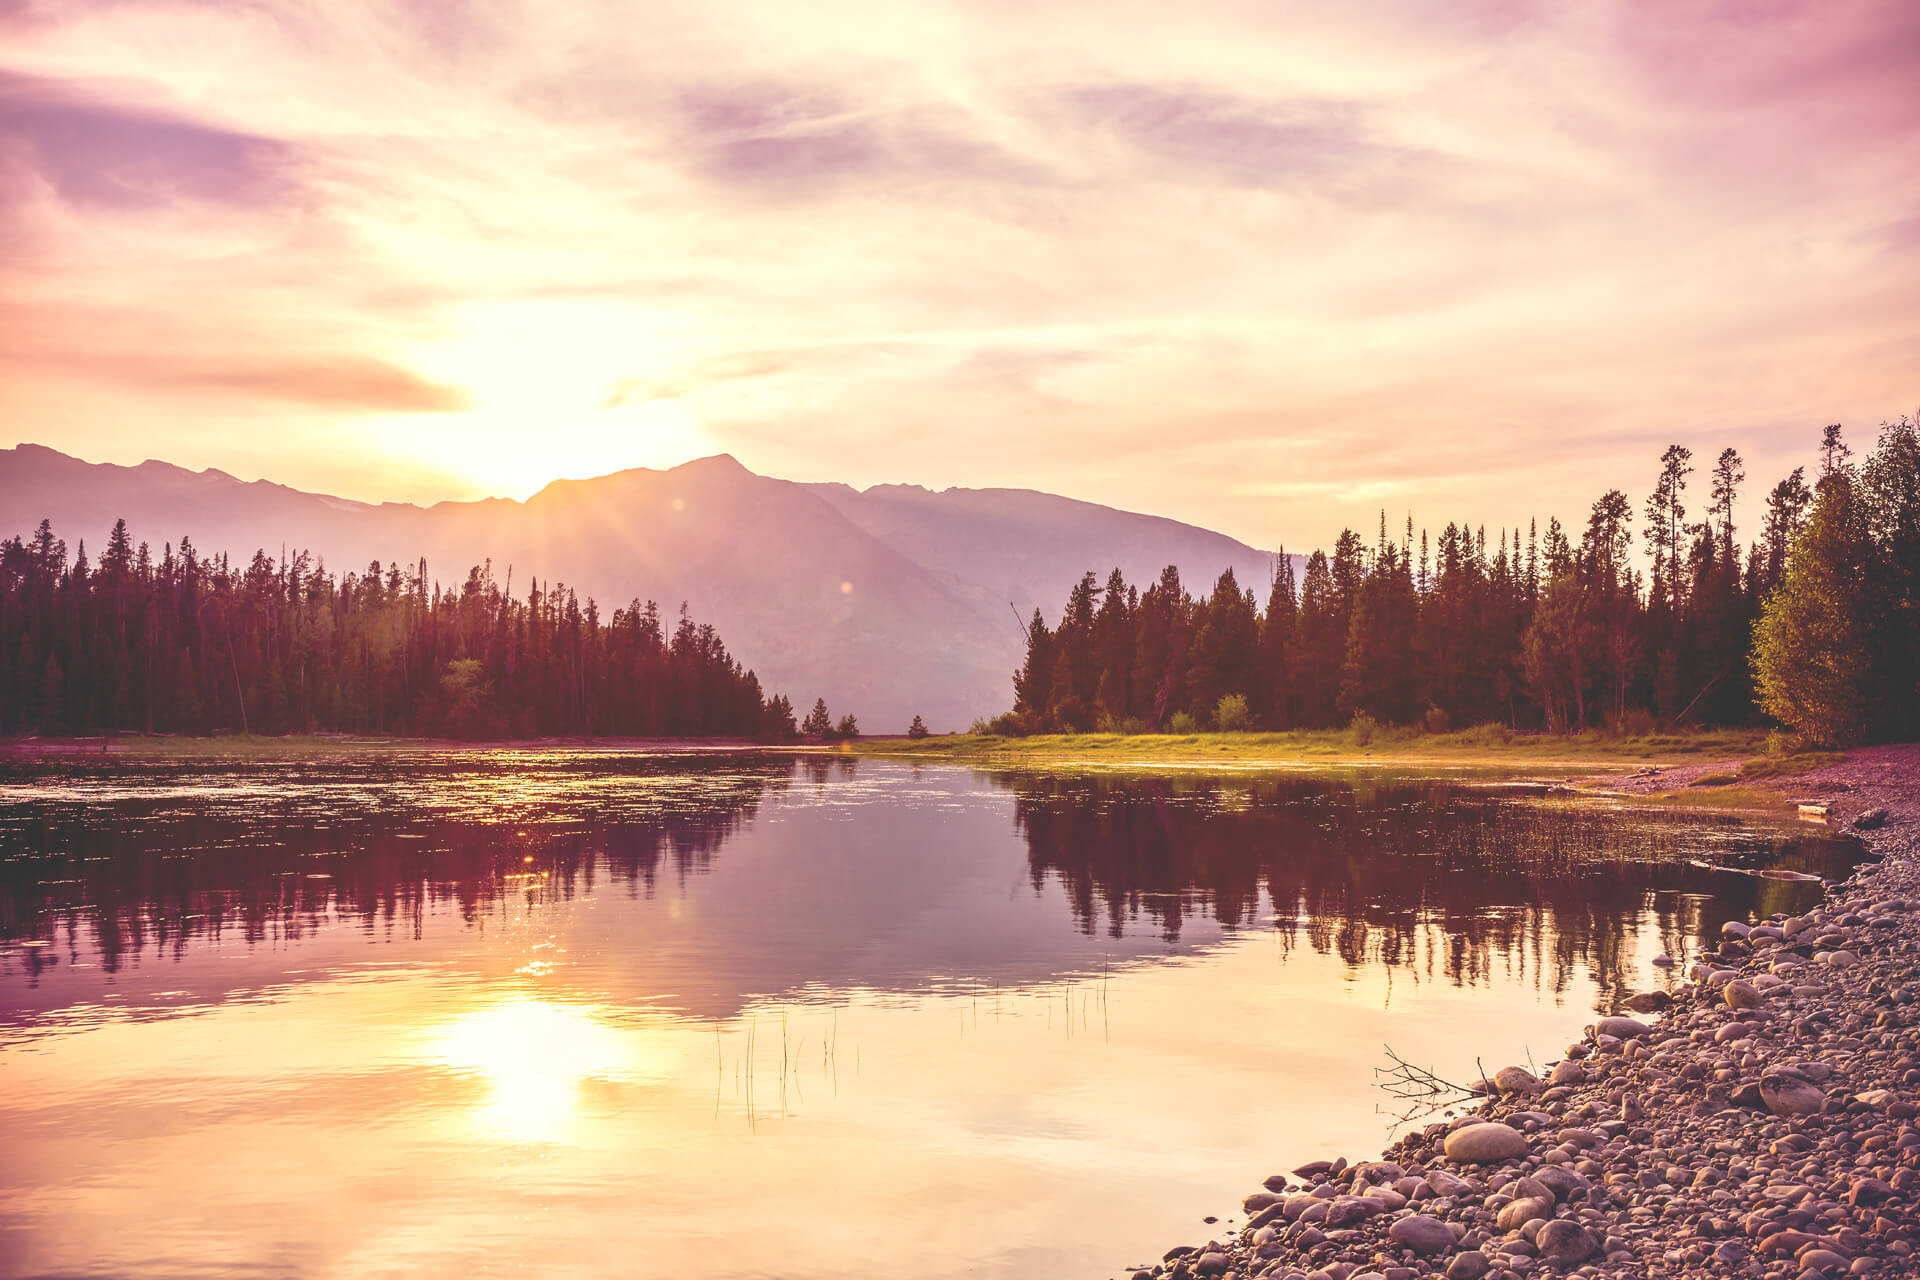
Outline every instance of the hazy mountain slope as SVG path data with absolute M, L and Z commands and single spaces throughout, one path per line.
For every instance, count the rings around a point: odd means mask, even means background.
M 1128 582 L 1146 588 L 1168 564 L 1178 565 L 1187 590 L 1204 595 L 1222 570 L 1232 568 L 1242 587 L 1252 587 L 1264 606 L 1274 557 L 1221 534 L 1165 518 L 1139 514 L 1032 490 L 952 488 L 937 492 L 913 485 L 878 485 L 862 491 L 843 485 L 813 486 L 858 525 L 930 569 L 985 611 L 1013 622 L 1010 602 L 1024 619 L 1037 605 L 1053 623 L 1073 582 L 1090 569 L 1105 583 L 1108 572 L 1118 565 Z
M 1052 619 L 1079 573 L 1120 565 L 1130 581 L 1148 582 L 1168 563 L 1179 563 L 1190 590 L 1203 591 L 1226 566 L 1264 596 L 1270 556 L 1207 530 L 1037 492 L 803 485 L 756 475 L 725 455 L 662 471 L 636 469 L 588 480 L 555 482 L 523 503 L 500 499 L 435 505 L 369 504 L 155 462 L 129 467 L 87 463 L 42 446 L 0 450 L 0 536 L 29 532 L 45 517 L 74 550 L 82 538 L 96 554 L 117 516 L 155 550 L 188 534 L 202 553 L 247 558 L 256 550 L 308 549 L 336 571 L 425 556 L 432 578 L 452 586 L 485 561 L 521 595 L 535 574 L 598 601 L 604 615 L 634 599 L 657 601 L 669 622 L 682 601 L 717 628 L 734 653 L 803 710 L 822 695 L 836 714 L 851 709 L 869 732 L 899 732 L 916 712 L 938 730 L 1006 709 L 1023 639 L 1008 602 L 1025 615 L 1037 604 Z

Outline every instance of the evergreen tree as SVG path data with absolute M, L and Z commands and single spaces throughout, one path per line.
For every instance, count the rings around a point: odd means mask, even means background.
M 833 732 L 833 723 L 823 697 L 816 699 L 814 706 L 801 725 L 801 731 L 804 736 L 825 738 Z
M 1859 742 L 1873 730 L 1880 682 L 1872 665 L 1861 658 L 1875 645 L 1873 607 L 1869 594 L 1870 540 L 1851 474 L 1836 468 L 1823 477 L 1806 529 L 1789 554 L 1784 580 L 1768 602 L 1759 625 L 1753 663 L 1766 712 L 1815 743 L 1843 746 Z

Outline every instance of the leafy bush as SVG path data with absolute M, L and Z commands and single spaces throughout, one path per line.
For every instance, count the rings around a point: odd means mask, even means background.
M 1180 711 L 1173 714 L 1168 720 L 1166 726 L 1166 732 L 1174 735 L 1187 736 L 1198 732 L 1198 723 L 1192 715 L 1184 711 Z
M 1362 746 L 1369 745 L 1382 727 L 1374 717 L 1363 710 L 1354 714 L 1349 726 L 1349 733 L 1355 745 Z
M 1215 712 L 1215 727 L 1222 732 L 1244 732 L 1252 727 L 1253 722 L 1246 696 L 1236 693 L 1222 696 L 1217 702 Z
M 1486 747 L 1505 746 L 1511 741 L 1513 734 L 1507 727 L 1496 723 L 1483 723 L 1462 731 L 1458 736 L 1460 742 L 1464 745 Z
M 1429 705 L 1424 717 L 1424 726 L 1427 732 L 1433 734 L 1440 734 L 1448 732 L 1451 727 L 1450 717 L 1446 711 L 1436 705 Z
M 1623 714 L 1608 716 L 1607 733 L 1613 737 L 1629 738 L 1644 738 L 1653 735 L 1657 728 L 1657 721 L 1650 710 L 1635 707 L 1627 709 Z
M 1771 757 L 1783 757 L 1798 754 L 1806 748 L 1806 741 L 1798 735 L 1789 731 L 1775 729 L 1768 732 L 1765 741 L 1765 753 Z

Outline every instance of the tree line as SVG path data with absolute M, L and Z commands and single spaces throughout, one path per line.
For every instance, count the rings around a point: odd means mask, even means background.
M 1872 456 L 1857 466 L 1837 424 L 1824 429 L 1814 485 L 1799 466 L 1770 490 L 1759 535 L 1742 546 L 1732 514 L 1746 473 L 1736 450 L 1723 449 L 1707 472 L 1704 511 L 1689 520 L 1694 455 L 1681 444 L 1667 448 L 1642 511 L 1645 556 L 1633 555 L 1635 507 L 1618 488 L 1595 500 L 1583 527 L 1475 528 L 1451 522 L 1435 536 L 1381 525 L 1371 545 L 1350 529 L 1308 558 L 1299 581 L 1284 550 L 1277 558 L 1264 605 L 1227 570 L 1204 596 L 1190 594 L 1173 565 L 1142 590 L 1114 569 L 1103 584 L 1090 572 L 1073 587 L 1056 627 L 1034 610 L 1011 711 L 975 728 L 1001 733 L 1329 728 L 1358 722 L 1443 728 L 1490 723 L 1568 733 L 1595 726 L 1644 733 L 1659 724 L 1745 725 L 1769 717 L 1817 743 L 1920 736 L 1920 440 L 1910 419 L 1884 425 Z
M 196 552 L 189 537 L 155 555 L 117 521 L 96 564 L 81 545 L 73 558 L 45 520 L 31 537 L 0 541 L 0 733 L 87 734 L 110 730 L 197 734 L 220 731 L 394 733 L 476 738 L 564 735 L 793 737 L 797 730 L 787 697 L 766 694 L 756 676 L 731 656 L 711 625 L 694 622 L 684 606 L 669 629 L 655 603 L 636 600 L 608 617 L 561 583 L 533 581 L 520 599 L 485 566 L 475 566 L 456 590 L 431 581 L 424 560 L 331 575 L 305 551 L 272 559 L 261 550 L 244 567 Z

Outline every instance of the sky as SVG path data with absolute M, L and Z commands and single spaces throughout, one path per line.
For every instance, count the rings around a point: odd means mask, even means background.
M 1263 547 L 1326 545 L 1343 525 L 1522 522 L 1556 513 L 1575 524 L 1606 487 L 1642 503 L 1667 443 L 1689 444 L 1702 466 L 1727 445 L 1746 457 L 1748 528 L 1767 489 L 1837 421 L 1861 444 L 1920 400 L 1920 6 L 1904 0 L 1532 4 L 1092 0 L 587 2 L 0 0 L 0 446 L 34 440 L 95 461 L 163 460 L 370 500 L 527 496 L 549 481 L 730 452 L 755 471 L 797 479 L 1038 488 L 1202 523 Z

